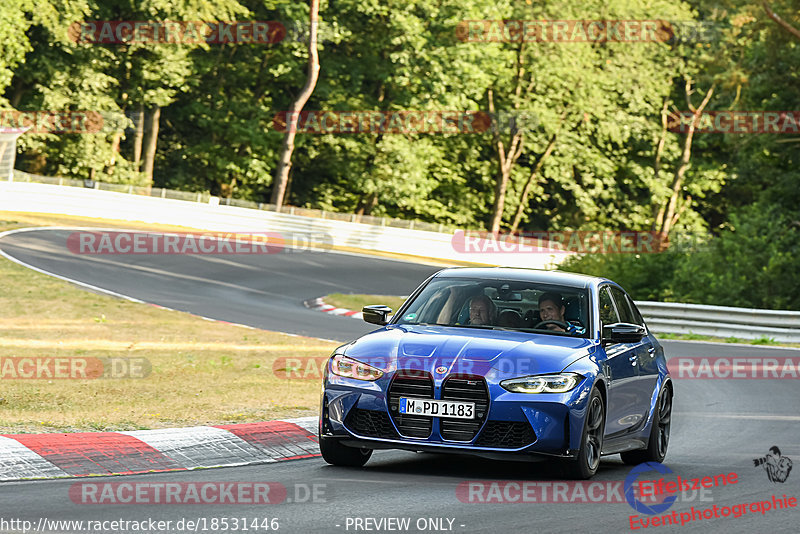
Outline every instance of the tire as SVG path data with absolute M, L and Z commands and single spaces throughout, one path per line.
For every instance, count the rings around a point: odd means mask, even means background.
M 349 447 L 341 444 L 338 439 L 326 438 L 320 437 L 319 442 L 320 449 L 323 459 L 329 464 L 337 466 L 354 467 L 362 467 L 370 458 L 372 454 L 372 449 L 366 449 Z
M 660 394 L 656 408 L 647 447 L 646 449 L 624 452 L 620 454 L 622 460 L 625 464 L 632 465 L 636 465 L 646 462 L 655 462 L 662 463 L 666 456 L 669 440 L 671 423 L 672 401 L 672 394 L 668 386 L 663 388 Z
M 602 448 L 605 422 L 605 409 L 602 397 L 597 389 L 593 389 L 592 393 L 587 404 L 587 410 L 582 433 L 578 457 L 566 461 L 564 465 L 565 474 L 568 478 L 581 480 L 593 477 L 598 470 Z

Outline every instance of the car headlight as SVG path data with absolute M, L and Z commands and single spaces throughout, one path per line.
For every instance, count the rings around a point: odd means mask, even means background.
M 335 354 L 331 361 L 331 371 L 336 375 L 348 378 L 352 378 L 362 380 L 374 381 L 382 377 L 384 372 L 381 370 L 348 357 L 342 354 Z
M 562 393 L 567 392 L 573 389 L 579 384 L 583 377 L 575 373 L 560 373 L 556 374 L 523 377 L 501 381 L 500 384 L 503 388 L 511 392 L 518 393 Z

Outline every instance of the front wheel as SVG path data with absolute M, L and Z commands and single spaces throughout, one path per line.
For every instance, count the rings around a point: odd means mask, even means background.
M 585 418 L 579 453 L 577 457 L 566 462 L 565 469 L 567 477 L 573 479 L 588 479 L 594 476 L 599 466 L 604 434 L 605 411 L 602 397 L 598 391 L 594 388 L 587 405 L 587 413 Z
M 356 467 L 360 467 L 366 464 L 373 452 L 371 449 L 355 448 L 346 446 L 341 444 L 338 439 L 326 438 L 320 436 L 319 441 L 320 450 L 323 458 L 327 463 L 337 466 Z
M 637 465 L 644 462 L 653 462 L 662 463 L 665 458 L 669 442 L 671 422 L 672 400 L 672 396 L 669 386 L 662 388 L 662 389 L 655 412 L 647 447 L 646 449 L 626 452 L 620 454 L 622 461 L 629 465 Z

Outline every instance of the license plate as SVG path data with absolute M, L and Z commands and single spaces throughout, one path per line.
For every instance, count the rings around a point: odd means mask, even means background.
M 474 403 L 451 401 L 431 400 L 400 397 L 399 402 L 399 412 L 402 414 L 465 419 L 471 419 L 475 417 L 474 413 L 475 407 Z

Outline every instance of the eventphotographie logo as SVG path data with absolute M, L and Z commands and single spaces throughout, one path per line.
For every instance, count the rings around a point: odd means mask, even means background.
M 776 446 L 772 446 L 764 457 L 753 459 L 755 467 L 763 467 L 770 481 L 774 483 L 785 483 L 791 471 L 793 465 L 790 458 L 781 455 L 780 449 Z

